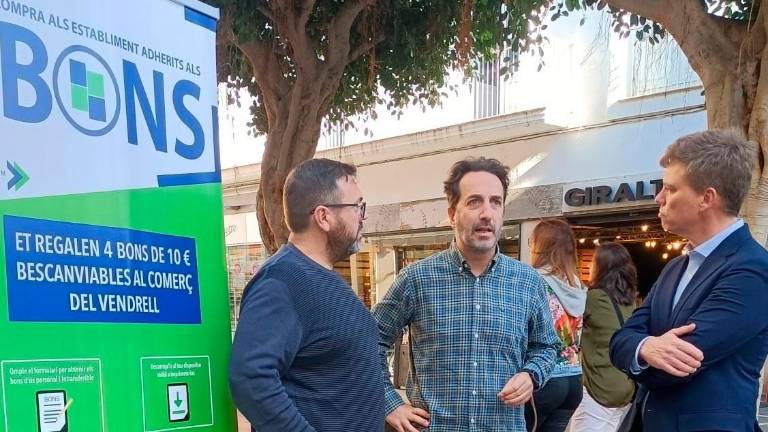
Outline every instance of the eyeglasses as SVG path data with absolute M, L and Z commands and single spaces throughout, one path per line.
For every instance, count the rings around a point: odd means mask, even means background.
M 319 204 L 325 207 L 333 208 L 350 207 L 357 207 L 359 214 L 361 218 L 365 218 L 366 212 L 366 201 L 361 201 L 363 202 L 354 203 L 342 204 L 344 203 L 338 204 Z M 314 213 L 315 209 L 313 209 L 310 214 Z

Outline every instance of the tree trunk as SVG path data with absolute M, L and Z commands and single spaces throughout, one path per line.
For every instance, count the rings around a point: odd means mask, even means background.
M 262 159 L 260 185 L 257 197 L 257 213 L 262 241 L 270 254 L 274 253 L 279 247 L 287 242 L 289 231 L 285 222 L 282 198 L 285 180 L 292 169 L 303 161 L 312 158 L 315 152 L 320 134 L 323 115 L 316 114 L 321 110 L 321 103 L 316 94 L 303 98 L 298 110 L 302 114 L 296 113 L 292 114 L 300 119 L 297 123 L 291 124 L 288 110 L 292 108 L 288 103 L 281 104 L 275 124 L 268 133 L 266 146 Z M 292 92 L 302 90 L 295 87 Z M 290 96 L 285 99 L 291 100 Z
M 750 227 L 753 237 L 764 246 L 768 245 L 768 173 L 765 163 L 768 152 L 768 43 L 768 7 L 763 7 L 754 1 L 756 8 L 753 12 L 754 21 L 750 23 L 731 20 L 708 14 L 701 0 L 603 0 L 611 6 L 643 16 L 662 24 L 674 38 L 704 85 L 708 125 L 709 129 L 733 129 L 758 145 L 758 154 L 753 174 L 751 187 L 741 212 Z
M 736 73 L 730 73 L 715 80 L 705 87 L 708 127 L 712 129 L 733 129 L 758 145 L 758 153 L 753 172 L 751 188 L 740 212 L 748 225 L 753 236 L 761 245 L 768 246 L 768 178 L 765 167 L 765 153 L 768 135 L 768 94 L 759 88 L 766 80 L 765 74 L 761 73 L 762 67 L 745 61 L 741 66 L 735 65 Z
M 345 67 L 375 47 L 382 39 L 363 38 L 353 47 L 350 42 L 350 31 L 360 12 L 374 4 L 376 0 L 347 0 L 327 25 L 322 40 L 312 40 L 305 29 L 315 2 L 311 0 L 304 0 L 299 3 L 283 0 L 272 2 L 264 2 L 256 7 L 271 23 L 279 36 L 275 39 L 240 41 L 233 31 L 231 10 L 224 10 L 217 35 L 222 45 L 233 44 L 244 53 L 253 71 L 253 77 L 258 86 L 267 121 L 267 141 L 262 159 L 260 182 L 256 205 L 262 241 L 270 254 L 275 253 L 279 246 L 287 242 L 289 231 L 284 220 L 282 197 L 285 179 L 293 168 L 314 156 L 323 119 L 330 109 L 333 99 L 342 80 Z M 317 55 L 324 45 L 323 56 Z

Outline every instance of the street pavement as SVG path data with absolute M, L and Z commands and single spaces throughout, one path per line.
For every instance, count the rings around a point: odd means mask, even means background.
M 761 427 L 763 431 L 768 431 L 768 404 L 762 403 L 759 412 L 758 420 Z M 242 416 L 238 411 L 238 432 L 250 432 L 250 428 L 248 423 Z
M 760 407 L 758 418 L 758 421 L 760 426 L 763 431 L 768 431 L 768 404 L 764 403 L 762 403 Z

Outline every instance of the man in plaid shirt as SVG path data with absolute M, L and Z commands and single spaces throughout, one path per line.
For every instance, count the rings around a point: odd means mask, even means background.
M 448 214 L 454 230 L 454 241 L 449 249 L 405 268 L 399 275 L 385 297 L 372 311 L 379 325 L 381 363 L 386 389 L 386 420 L 397 432 L 516 431 L 526 431 L 523 407 L 534 391 L 544 385 L 554 366 L 558 339 L 554 331 L 542 280 L 532 268 L 500 253 L 497 244 L 501 233 L 509 170 L 496 159 L 477 158 L 458 161 L 451 169 L 444 188 L 449 202 Z M 409 334 L 413 357 L 407 385 L 408 404 L 404 403 L 391 384 L 386 356 L 405 327 L 411 328 Z

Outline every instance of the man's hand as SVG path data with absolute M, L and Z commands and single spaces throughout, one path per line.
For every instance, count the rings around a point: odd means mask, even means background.
M 686 325 L 672 329 L 661 336 L 648 338 L 640 348 L 639 357 L 653 367 L 664 371 L 671 375 L 678 377 L 685 377 L 695 372 L 700 367 L 704 357 L 702 351 L 692 344 L 679 338 L 690 333 L 695 329 L 695 323 Z
M 429 420 L 430 416 L 428 412 L 422 409 L 414 407 L 408 404 L 405 404 L 398 407 L 386 417 L 386 422 L 396 430 L 399 432 L 417 432 L 420 430 L 413 426 L 415 424 L 421 428 L 425 428 L 429 426 Z
M 506 384 L 497 396 L 505 405 L 516 406 L 525 404 L 532 396 L 534 387 L 533 382 L 530 376 L 527 372 L 521 372 L 514 375 Z

